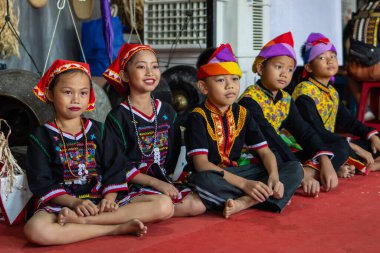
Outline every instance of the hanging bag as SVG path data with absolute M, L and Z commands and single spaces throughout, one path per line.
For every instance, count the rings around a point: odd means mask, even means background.
M 27 179 L 25 173 L 17 163 L 11 152 L 8 144 L 8 140 L 11 133 L 10 127 L 4 119 L 0 119 L 0 208 L 2 217 L 8 225 L 14 225 L 26 222 L 27 213 L 26 212 L 28 203 L 32 196 L 27 183 Z M 4 130 L 4 129 L 8 128 L 7 135 Z

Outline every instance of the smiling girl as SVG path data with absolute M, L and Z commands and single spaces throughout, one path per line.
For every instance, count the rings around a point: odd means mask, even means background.
M 172 216 L 191 216 L 198 215 L 204 212 L 205 208 L 197 194 L 191 192 L 190 188 L 182 184 L 174 184 L 168 175 L 173 171 L 177 158 L 175 145 L 180 145 L 180 137 L 174 135 L 180 130 L 176 120 L 176 113 L 170 105 L 153 97 L 152 92 L 158 86 L 161 75 L 157 58 L 155 53 L 151 47 L 138 44 L 124 44 L 119 53 L 117 58 L 105 72 L 104 77 L 126 98 L 120 105 L 109 113 L 106 122 L 106 141 L 109 135 L 115 142 L 108 145 L 107 152 L 111 153 L 115 150 L 122 150 L 125 158 L 125 167 L 121 170 L 127 174 L 127 181 L 132 184 L 130 188 L 129 200 L 133 203 L 149 203 L 152 207 L 148 215 L 154 215 L 162 209 L 170 208 L 172 213 L 160 219 L 170 218 Z M 145 222 L 144 217 L 138 218 Z

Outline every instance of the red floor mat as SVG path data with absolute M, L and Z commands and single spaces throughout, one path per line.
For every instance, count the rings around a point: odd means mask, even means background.
M 44 247 L 36 247 L 26 242 L 22 234 L 22 226 L 10 227 L 0 223 L 0 253 L 16 252 L 72 252 L 152 252 L 156 253 L 165 252 L 275 252 L 367 252 L 380 252 L 379 232 L 380 216 L 380 173 L 372 173 L 367 176 L 356 176 L 352 179 L 342 179 L 337 189 L 329 193 L 321 193 L 319 199 L 312 199 L 297 195 L 293 197 L 291 205 L 286 208 L 282 214 L 276 214 L 255 210 L 247 210 L 226 220 L 215 214 L 211 213 L 198 217 L 190 218 L 174 218 L 164 222 L 148 225 L 148 235 L 142 238 L 137 238 L 128 236 L 104 237 L 64 246 Z

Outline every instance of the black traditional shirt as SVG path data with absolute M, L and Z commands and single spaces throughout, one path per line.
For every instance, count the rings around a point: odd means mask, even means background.
M 209 162 L 222 167 L 236 167 L 244 145 L 247 145 L 248 149 L 252 151 L 260 149 L 268 145 L 257 124 L 253 119 L 251 114 L 243 107 L 235 103 L 229 107 L 223 115 L 207 98 L 204 103 L 196 108 L 189 114 L 186 126 L 185 138 L 187 150 L 187 154 L 190 169 L 193 170 L 194 166 L 191 158 L 196 155 L 203 154 L 207 154 Z
M 122 102 L 119 106 L 114 109 L 108 114 L 105 125 L 105 137 L 106 147 L 105 154 L 117 154 L 120 150 L 123 156 L 114 158 L 120 161 L 111 166 L 113 171 L 113 167 L 118 167 L 121 179 L 123 173 L 127 175 L 128 182 L 140 172 L 145 173 L 154 162 L 154 154 L 153 150 L 155 138 L 155 132 L 156 124 L 154 111 L 150 117 L 132 106 L 135 122 L 133 120 L 131 109 L 127 102 Z M 156 144 L 159 150 L 160 156 L 160 166 L 165 169 L 167 174 L 173 172 L 180 148 L 181 142 L 179 132 L 179 127 L 176 123 L 176 111 L 168 104 L 156 99 L 155 104 L 157 116 L 157 123 Z M 140 137 L 140 145 L 139 143 L 137 133 Z M 135 130 L 135 123 L 137 128 Z
M 91 119 L 84 119 L 85 136 L 82 131 L 75 135 L 63 132 L 61 137 L 60 131 L 54 123 L 49 122 L 37 128 L 34 133 L 30 135 L 30 142 L 27 153 L 27 174 L 29 186 L 33 194 L 39 199 L 39 203 L 45 203 L 60 195 L 68 194 L 83 198 L 100 198 L 106 193 L 122 191 L 127 191 L 128 187 L 122 180 L 120 184 L 115 183 L 114 174 L 112 170 L 104 170 L 108 166 L 103 162 L 108 159 L 103 159 L 103 147 L 102 140 L 103 124 Z M 87 152 L 84 144 L 87 143 Z

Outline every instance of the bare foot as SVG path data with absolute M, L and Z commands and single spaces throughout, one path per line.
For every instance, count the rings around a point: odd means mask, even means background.
M 380 160 L 375 160 L 375 162 L 367 168 L 369 169 L 367 170 L 372 171 L 379 171 L 380 169 Z
M 248 196 L 244 196 L 234 200 L 232 199 L 228 199 L 225 203 L 225 207 L 223 211 L 223 216 L 227 219 L 232 215 L 238 212 L 246 209 L 254 205 L 255 204 L 257 204 L 257 201 Z
M 350 178 L 355 175 L 355 167 L 352 165 L 351 165 L 346 164 L 342 165 L 339 169 L 337 173 L 338 177 L 343 178 Z
M 67 207 L 63 207 L 58 215 L 57 220 L 58 224 L 59 224 L 62 226 L 67 223 L 73 223 L 82 224 L 84 223 L 84 219 L 78 216 L 74 211 Z
M 146 234 L 147 232 L 147 228 L 140 220 L 136 219 L 133 219 L 123 224 L 118 225 L 112 234 L 115 235 L 129 234 L 133 234 L 139 237 L 140 237 Z

